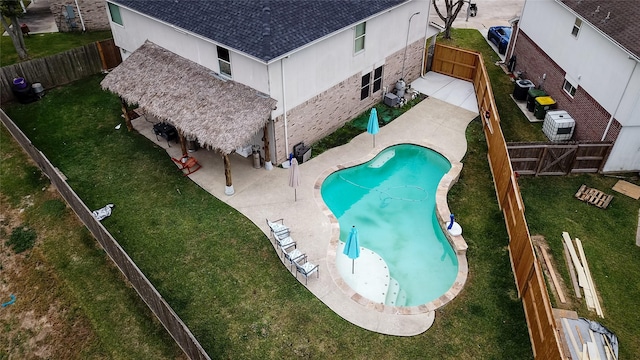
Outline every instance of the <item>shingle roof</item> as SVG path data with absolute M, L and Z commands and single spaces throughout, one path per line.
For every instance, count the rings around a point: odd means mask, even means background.
M 607 35 L 620 45 L 640 59 L 640 27 L 638 22 L 640 18 L 640 2 L 637 0 L 558 0 L 574 11 L 584 19 Z
M 266 62 L 339 30 L 347 27 L 409 0 L 229 0 L 189 1 L 167 0 L 109 0 L 109 1 L 134 10 L 210 39 L 227 47 L 241 51 Z

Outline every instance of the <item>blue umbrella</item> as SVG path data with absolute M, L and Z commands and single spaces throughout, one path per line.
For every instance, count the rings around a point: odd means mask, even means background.
M 377 111 L 375 107 L 371 109 L 371 111 L 369 120 L 367 128 L 367 132 L 373 135 L 373 147 L 375 147 L 375 136 L 379 131 L 379 126 L 378 122 Z
M 360 252 L 358 232 L 354 225 L 351 230 L 343 251 L 343 253 L 349 257 L 352 261 L 352 275 L 354 272 L 354 260 L 360 256 Z

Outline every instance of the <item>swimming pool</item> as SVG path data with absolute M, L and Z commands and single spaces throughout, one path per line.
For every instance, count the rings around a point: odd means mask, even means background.
M 458 260 L 454 251 L 440 227 L 436 214 L 436 190 L 441 179 L 452 167 L 446 158 L 434 151 L 417 145 L 403 144 L 387 148 L 366 163 L 337 171 L 326 177 L 321 186 L 321 197 L 340 224 L 340 240 L 345 242 L 352 226 L 356 226 L 359 232 L 360 246 L 379 255 L 386 264 L 390 278 L 386 288 L 387 294 L 383 297 L 385 305 L 404 306 L 418 306 L 437 299 L 451 288 L 458 274 Z M 337 268 L 344 279 L 349 278 L 351 267 Z M 336 257 L 347 257 L 338 251 Z M 356 268 L 364 273 L 368 269 Z

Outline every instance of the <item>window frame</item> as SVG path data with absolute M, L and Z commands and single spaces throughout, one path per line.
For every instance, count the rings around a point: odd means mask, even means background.
M 573 85 L 570 81 L 565 78 L 562 87 L 564 92 L 572 98 L 574 98 L 577 91 L 577 87 Z
M 220 74 L 231 79 L 232 77 L 232 71 L 230 58 L 231 56 L 231 52 L 227 48 L 217 45 L 216 50 Z M 223 69 L 223 65 L 227 65 L 225 66 L 228 67 L 228 73 L 224 70 Z M 226 53 L 226 58 L 223 57 L 224 53 L 225 51 Z M 223 53 L 222 55 L 221 53 L 221 49 Z
M 360 98 L 361 101 L 366 99 L 370 97 L 371 93 L 370 91 L 371 89 L 371 72 L 369 72 L 361 76 Z M 366 77 L 366 82 L 365 80 Z M 366 93 L 365 91 L 366 88 Z
M 572 36 L 576 38 L 578 38 L 583 22 L 580 18 L 576 17 L 571 33 Z
M 124 26 L 124 24 L 120 10 L 120 7 L 116 4 L 115 4 L 108 2 L 107 5 L 108 5 L 109 15 L 111 22 L 118 25 L 123 26 Z M 118 13 L 117 14 L 117 18 L 118 19 L 114 18 L 114 12 Z
M 384 72 L 384 65 L 380 65 L 380 66 L 374 69 L 372 79 L 372 94 L 374 94 L 382 89 L 382 85 Z M 377 74 L 379 71 L 379 75 Z
M 354 31 L 354 54 L 357 54 L 364 51 L 366 46 L 366 21 L 355 26 Z M 363 33 L 359 34 L 359 28 L 362 27 L 362 32 Z M 361 45 L 358 44 L 361 42 Z

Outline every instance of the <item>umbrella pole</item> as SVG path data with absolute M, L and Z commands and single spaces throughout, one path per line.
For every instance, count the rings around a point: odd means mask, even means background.
M 294 188 L 294 202 L 297 201 L 297 189 Z
M 375 133 L 373 136 L 373 146 L 375 149 Z
M 354 274 L 354 265 L 355 259 L 352 259 L 352 274 Z

